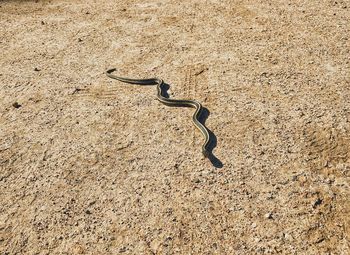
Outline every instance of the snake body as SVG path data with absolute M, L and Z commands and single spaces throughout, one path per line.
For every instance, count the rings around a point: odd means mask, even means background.
M 141 85 L 157 85 L 157 99 L 162 103 L 168 106 L 182 106 L 195 108 L 195 111 L 192 117 L 193 124 L 196 126 L 203 135 L 205 140 L 202 146 L 202 153 L 205 157 L 209 157 L 210 154 L 208 148 L 210 137 L 208 130 L 199 120 L 199 116 L 202 110 L 202 106 L 199 102 L 192 100 L 188 100 L 170 99 L 163 96 L 161 87 L 163 83 L 164 83 L 162 79 L 157 78 L 145 79 L 133 79 L 121 77 L 111 74 L 117 69 L 111 69 L 106 72 L 108 77 L 118 80 L 125 83 Z

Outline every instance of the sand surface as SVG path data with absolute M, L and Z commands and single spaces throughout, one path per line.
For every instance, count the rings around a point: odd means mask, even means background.
M 48 1 L 0 1 L 0 254 L 318 254 L 350 254 L 350 5 L 349 1 L 221 0 L 173 0 L 75 1 L 52 0 Z M 186 98 L 199 100 L 207 110 L 203 120 L 214 135 L 213 159 L 204 159 L 201 154 L 202 136 L 191 122 L 193 109 L 167 107 L 156 100 L 156 87 L 124 84 L 106 77 L 105 71 L 117 67 L 119 75 L 136 78 L 161 77 L 169 86 L 168 94 L 172 98 Z

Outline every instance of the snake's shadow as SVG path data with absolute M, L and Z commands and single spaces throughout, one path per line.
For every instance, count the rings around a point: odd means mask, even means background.
M 215 135 L 211 130 L 206 127 L 205 123 L 208 118 L 210 114 L 210 111 L 206 108 L 202 106 L 202 110 L 200 114 L 199 120 L 207 129 L 209 133 L 209 144 L 207 148 L 209 153 L 208 159 L 209 159 L 213 166 L 217 168 L 221 168 L 223 167 L 223 163 L 213 154 L 213 150 L 217 145 L 217 139 Z M 169 84 L 163 82 L 161 86 L 161 92 L 163 97 L 169 98 L 169 95 L 167 91 L 169 90 L 170 86 Z

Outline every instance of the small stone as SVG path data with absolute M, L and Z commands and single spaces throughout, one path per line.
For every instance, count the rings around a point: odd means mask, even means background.
M 80 88 L 75 88 L 73 92 L 70 94 L 75 94 L 83 90 Z
M 268 193 L 267 197 L 265 198 L 268 200 L 270 200 L 274 198 L 272 193 Z
M 290 234 L 286 233 L 284 235 L 285 240 L 289 241 L 293 241 L 293 238 Z
M 315 242 L 317 244 L 322 242 L 326 239 L 322 236 L 318 238 Z
M 19 108 L 22 106 L 17 102 L 16 102 L 11 105 L 15 108 Z
M 83 40 L 80 38 L 78 38 L 78 42 L 82 42 Z
M 270 211 L 269 213 L 265 214 L 265 218 L 268 219 L 273 219 L 272 214 Z
M 322 204 L 322 199 L 319 198 L 314 202 L 313 207 L 314 209 L 318 206 Z
M 119 250 L 119 253 L 123 253 L 126 252 L 127 248 L 124 246 L 123 248 L 122 246 Z
M 91 206 L 95 204 L 96 202 L 96 200 L 91 201 L 88 205 L 89 206 Z
M 34 67 L 34 71 L 38 71 L 36 72 L 40 71 L 40 69 L 36 67 L 35 69 Z
M 194 181 L 194 183 L 200 183 L 201 182 L 199 178 L 195 178 Z

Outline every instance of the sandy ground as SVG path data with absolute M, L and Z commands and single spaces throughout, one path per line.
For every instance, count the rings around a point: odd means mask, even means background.
M 350 254 L 350 249 L 350 87 L 350 1 L 284 1 L 173 0 L 77 1 L 0 1 L 0 200 L 0 254 L 316 254 Z M 208 160 L 201 156 L 202 136 L 191 123 L 192 109 L 166 107 L 156 100 L 156 88 L 129 85 L 107 78 L 104 71 L 116 66 L 120 75 L 137 78 L 160 77 L 170 86 L 169 97 L 197 99 L 208 109 L 204 122 L 216 137 L 215 158 Z

